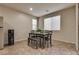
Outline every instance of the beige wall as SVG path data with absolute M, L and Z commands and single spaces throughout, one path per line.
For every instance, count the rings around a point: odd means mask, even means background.
M 43 24 L 43 19 L 49 17 L 52 17 L 57 15 L 61 15 L 61 30 L 59 31 L 54 32 L 53 36 L 54 40 L 57 40 L 66 42 L 71 43 L 75 43 L 76 39 L 76 20 L 75 11 L 75 7 L 76 6 L 65 9 L 62 10 L 54 13 L 52 13 L 48 15 L 46 15 L 42 17 L 39 18 L 42 19 L 42 20 L 39 21 L 41 21 L 39 25 L 41 25 L 40 27 L 44 26 L 42 25 L 40 24 L 42 23 Z
M 18 12 L 14 10 L 13 10 L 0 6 L 0 16 L 3 16 L 4 20 L 4 27 L 5 39 L 5 43 L 7 43 L 8 35 L 7 36 L 8 32 L 7 34 L 9 28 L 10 29 L 14 29 L 15 31 L 15 41 L 26 40 L 27 36 L 28 38 L 28 33 L 30 32 L 32 27 L 31 20 L 33 17 L 34 16 L 32 16 Z
M 4 44 L 4 28 L 0 28 L 0 49 L 2 49 Z M 3 17 L 0 17 L 0 27 L 3 27 Z
M 78 5 L 78 16 L 77 14 L 78 18 L 78 41 L 77 39 L 78 43 L 77 42 L 78 45 L 78 50 L 79 48 L 79 3 Z

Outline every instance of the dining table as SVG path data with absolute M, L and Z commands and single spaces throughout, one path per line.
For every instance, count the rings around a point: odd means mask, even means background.
M 40 44 L 40 46 L 38 47 L 45 48 L 45 37 L 48 37 L 46 36 L 50 34 L 46 32 L 33 32 L 33 33 L 29 33 L 29 37 L 31 34 L 33 34 L 33 36 L 36 36 L 34 37 L 39 38 Z M 52 44 L 51 41 L 51 33 L 50 36 L 50 44 Z

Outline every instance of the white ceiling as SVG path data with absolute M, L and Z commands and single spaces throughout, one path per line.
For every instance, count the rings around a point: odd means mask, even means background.
M 0 5 L 3 5 L 10 8 L 23 12 L 31 15 L 39 17 L 53 12 L 66 8 L 70 7 L 74 5 L 73 3 L 5 3 Z M 29 8 L 33 8 L 32 12 L 31 10 L 30 12 Z M 48 10 L 48 12 L 45 11 Z

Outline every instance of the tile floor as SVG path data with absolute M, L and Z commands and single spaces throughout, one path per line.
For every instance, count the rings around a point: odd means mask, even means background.
M 27 41 L 22 41 L 20 42 L 14 44 L 16 45 L 11 46 L 7 46 L 2 50 L 0 50 L 0 55 L 74 55 L 78 54 L 75 49 L 75 45 L 73 44 L 63 42 L 57 41 L 53 41 L 53 46 L 51 48 L 39 49 L 41 48 L 37 49 L 34 49 L 28 46 L 27 45 Z

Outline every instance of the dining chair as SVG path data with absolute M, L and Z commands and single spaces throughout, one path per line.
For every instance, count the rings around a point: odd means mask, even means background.
M 28 46 L 30 46 L 34 48 L 38 49 L 39 45 L 39 39 L 36 34 L 32 33 L 29 33 L 28 44 Z
M 52 37 L 52 31 L 47 31 L 48 34 L 45 35 L 45 44 L 47 47 L 52 46 L 52 40 L 51 35 Z
M 30 42 L 30 46 L 34 48 L 38 49 L 39 45 L 39 42 L 37 38 L 28 38 Z

